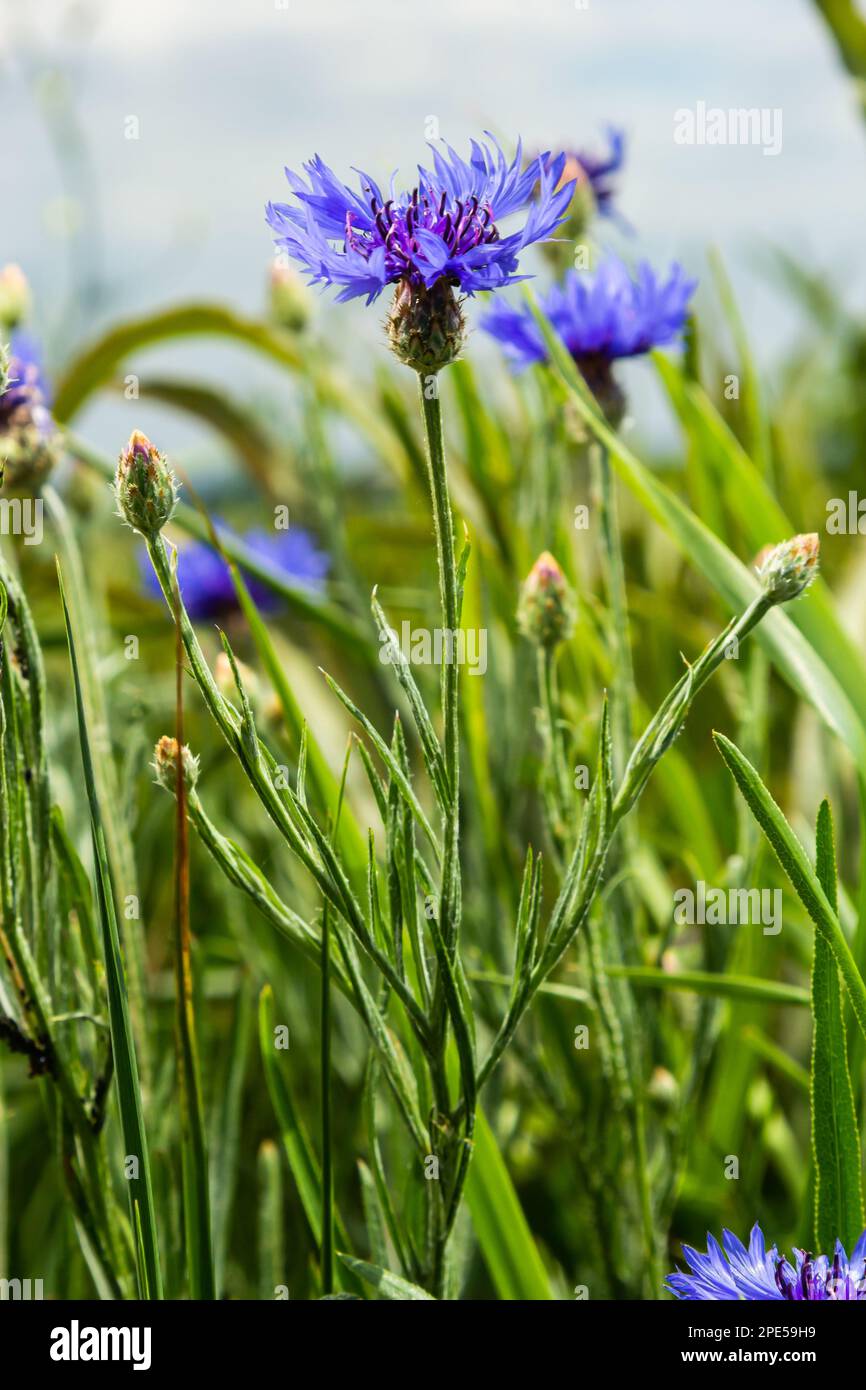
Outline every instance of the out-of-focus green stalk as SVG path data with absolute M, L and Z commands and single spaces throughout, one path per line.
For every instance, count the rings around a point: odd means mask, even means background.
M 138 1253 L 139 1292 L 144 1299 L 162 1299 L 163 1291 L 147 1138 L 145 1130 L 137 1060 L 131 1025 L 125 977 L 102 818 L 87 730 L 86 714 L 71 620 L 58 563 L 58 575 L 74 684 L 81 753 L 89 805 L 93 845 L 96 894 L 102 933 L 110 1023 L 126 1162 L 135 1165 L 123 1174 L 128 1184 L 131 1223 Z
M 258 1211 L 258 1239 L 259 1297 L 263 1300 L 274 1300 L 277 1291 L 285 1282 L 285 1257 L 283 1227 L 283 1185 L 279 1150 L 273 1140 L 264 1140 L 259 1147 L 257 1162 L 259 1196 Z
M 175 573 L 176 623 L 176 742 L 175 934 L 174 939 L 175 991 L 175 1018 L 178 1082 L 180 1095 L 181 1149 L 184 1195 L 184 1222 L 191 1298 L 198 1300 L 211 1300 L 215 1298 L 208 1169 L 201 1082 L 195 1026 L 189 909 L 189 840 L 186 810 L 187 790 L 183 767 L 184 722 L 183 717 L 183 647 L 179 607 L 180 597 Z
M 42 496 L 54 525 L 72 605 L 76 651 L 80 654 L 79 669 L 84 705 L 90 737 L 97 798 L 106 811 L 104 830 L 110 869 L 110 879 L 116 907 L 119 894 L 121 902 L 130 897 L 139 898 L 134 852 L 126 829 L 126 817 L 118 813 L 120 798 L 117 769 L 112 756 L 110 728 L 104 689 L 98 674 L 99 653 L 95 649 L 93 621 L 86 617 L 92 610 L 79 547 L 65 504 L 52 486 L 44 485 Z M 146 971 L 144 938 L 141 922 L 120 912 L 119 919 L 127 971 L 130 1014 L 139 1061 L 141 1082 L 145 1095 L 149 1093 L 151 1078 L 150 1054 L 146 1023 Z

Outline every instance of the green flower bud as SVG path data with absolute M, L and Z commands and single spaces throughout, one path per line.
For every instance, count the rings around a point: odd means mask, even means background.
M 126 447 L 120 454 L 114 487 L 118 514 L 131 527 L 147 537 L 156 536 L 171 518 L 177 505 L 179 485 L 165 459 L 142 432 L 134 431 Z
M 270 283 L 270 316 L 273 322 L 292 333 L 300 333 L 305 329 L 312 315 L 312 295 L 300 275 L 292 269 L 275 263 L 271 268 Z
M 31 297 L 28 283 L 20 267 L 14 264 L 7 264 L 0 272 L 0 329 L 15 329 L 27 316 L 30 309 Z
M 819 537 L 815 532 L 796 536 L 775 546 L 767 546 L 755 558 L 754 565 L 765 592 L 774 604 L 786 602 L 799 596 L 808 588 L 818 573 L 819 559 Z
M 670 1110 L 674 1108 L 679 1098 L 679 1087 L 676 1079 L 670 1071 L 658 1065 L 653 1071 L 648 1086 L 648 1093 L 651 1100 L 662 1110 Z
M 429 289 L 403 278 L 396 286 L 386 325 L 391 348 L 400 361 L 422 375 L 434 375 L 458 358 L 465 342 L 466 326 L 460 305 L 449 282 L 441 278 Z
M 156 744 L 153 763 L 157 783 L 173 795 L 176 795 L 177 783 L 178 743 L 174 737 L 162 736 Z M 182 750 L 181 761 L 183 772 L 184 785 L 187 792 L 194 789 L 198 780 L 200 767 L 199 758 L 192 753 L 188 746 L 184 745 Z
M 523 584 L 518 607 L 518 624 L 522 633 L 537 646 L 552 648 L 567 640 L 573 630 L 576 614 L 573 594 L 560 566 L 552 555 L 545 551 L 540 555 Z

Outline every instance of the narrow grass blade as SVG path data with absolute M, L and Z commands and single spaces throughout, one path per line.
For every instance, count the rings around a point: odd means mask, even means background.
M 866 988 L 835 912 L 814 872 L 804 849 L 754 768 L 735 745 L 723 735 L 716 733 L 714 739 L 737 785 L 818 931 L 829 943 L 845 985 L 851 1006 L 861 1030 L 866 1038 Z
M 316 1246 L 321 1248 L 323 1197 L 321 1169 L 299 1116 L 279 1062 L 280 1054 L 275 1045 L 275 1022 L 273 990 L 265 985 L 259 998 L 259 1035 L 262 1059 L 269 1092 L 287 1161 L 297 1186 L 299 1197 Z M 335 1208 L 334 1225 L 338 1240 L 343 1247 L 349 1244 L 344 1226 Z
M 478 1109 L 475 1133 L 475 1152 L 466 1183 L 466 1196 L 473 1224 L 487 1268 L 500 1299 L 546 1301 L 553 1298 L 548 1278 L 494 1135 L 482 1111 Z
M 139 1293 L 142 1298 L 162 1298 L 162 1281 L 147 1139 L 145 1131 L 137 1062 L 131 1028 L 124 967 L 121 952 L 100 804 L 97 796 L 75 644 L 59 563 L 58 576 L 74 685 L 80 745 L 90 812 L 94 857 L 96 895 L 102 936 L 112 1042 L 117 1080 L 117 1088 L 125 1152 L 124 1175 L 128 1183 L 131 1219 L 139 1246 Z
M 607 964 L 605 974 L 629 978 L 634 984 L 653 989 L 679 991 L 767 1003 L 808 1007 L 810 1000 L 809 991 L 797 986 L 751 977 L 690 970 L 672 973 L 662 969 L 650 967 L 633 967 Z
M 285 1286 L 285 1251 L 283 1209 L 283 1189 L 279 1150 L 271 1140 L 264 1140 L 260 1146 L 257 1158 L 258 1192 L 258 1253 L 259 1297 L 263 1300 L 273 1300 L 281 1288 Z
M 812 1144 L 815 1169 L 814 1194 L 814 1230 L 817 1249 L 832 1251 L 838 1238 L 849 1251 L 864 1228 L 861 1152 L 854 1098 L 848 1066 L 846 1032 L 842 995 L 836 962 L 831 947 L 822 935 L 816 932 L 811 984 L 813 1027 L 811 1070 L 811 1100 Z M 816 838 L 816 875 L 834 912 L 837 904 L 837 881 L 832 816 L 826 799 L 819 809 Z
M 395 1301 L 435 1301 L 431 1295 L 416 1285 L 409 1282 L 397 1274 L 338 1251 L 339 1258 L 346 1268 L 373 1286 L 384 1299 Z

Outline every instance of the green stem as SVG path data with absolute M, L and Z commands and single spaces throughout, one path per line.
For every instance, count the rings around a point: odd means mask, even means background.
M 542 707 L 544 741 L 551 777 L 553 808 L 555 812 L 555 823 L 552 828 L 556 845 L 560 849 L 569 824 L 572 798 L 559 715 L 559 705 L 555 665 L 555 651 L 548 646 L 538 646 L 537 653 L 539 693 Z
M 445 1062 L 448 1014 L 444 965 L 457 959 L 460 918 L 459 809 L 459 676 L 457 635 L 459 623 L 459 597 L 454 545 L 454 526 L 448 486 L 441 405 L 437 377 L 431 392 L 429 375 L 419 374 L 419 392 L 427 439 L 427 461 L 435 535 L 444 639 L 444 656 L 441 681 L 444 731 L 443 754 L 447 787 L 447 800 L 443 816 L 443 856 L 440 885 L 438 926 L 447 961 L 440 962 L 432 1006 L 433 1057 L 430 1062 L 437 1110 L 447 1114 L 449 1103 Z M 447 1203 L 438 1189 L 431 1193 L 431 1278 L 435 1297 L 443 1297 L 447 1274 L 446 1247 L 469 1167 L 461 1153 Z M 463 1096 L 469 1133 L 474 1119 L 474 1097 Z
M 321 966 L 321 1075 L 322 1097 L 322 1224 L 321 1273 L 323 1294 L 330 1295 L 334 1288 L 334 1224 L 331 1093 L 331 1069 L 330 1052 L 331 1046 L 330 933 L 329 906 L 325 902 L 322 919 Z
M 613 673 L 611 708 L 612 740 L 616 775 L 621 775 L 626 751 L 631 741 L 631 710 L 634 692 L 634 681 L 630 642 L 626 584 L 613 478 L 608 449 L 597 441 L 590 447 L 590 462 L 600 519 L 603 573 L 610 615 L 609 636 L 613 659 Z

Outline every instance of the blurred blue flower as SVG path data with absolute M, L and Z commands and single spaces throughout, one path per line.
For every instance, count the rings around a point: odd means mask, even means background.
M 633 279 L 623 262 L 611 254 L 601 262 L 594 274 L 570 269 L 561 285 L 553 287 L 540 301 L 540 305 L 578 365 L 592 367 L 641 354 L 677 339 L 685 326 L 689 300 L 697 282 L 687 279 L 680 265 L 673 264 L 667 280 L 658 279 L 646 261 L 640 264 Z M 481 318 L 481 326 L 497 339 L 517 371 L 549 357 L 542 333 L 528 305 L 513 306 L 497 300 Z
M 849 1260 L 841 1243 L 837 1240 L 833 1261 L 824 1255 L 814 1257 L 801 1250 L 795 1250 L 795 1266 L 779 1254 L 775 1245 L 767 1251 L 763 1234 L 757 1222 L 752 1229 L 748 1248 L 730 1231 L 723 1231 L 723 1247 L 709 1234 L 707 1254 L 702 1254 L 689 1246 L 682 1246 L 691 1273 L 676 1271 L 668 1276 L 666 1285 L 679 1299 L 687 1301 L 776 1301 L 855 1301 L 866 1300 L 866 1231 L 861 1235 Z
M 7 369 L 7 388 L 0 397 L 0 432 L 5 432 L 14 426 L 25 422 L 32 424 L 44 439 L 54 434 L 55 427 L 50 414 L 50 390 L 42 369 L 41 353 L 35 340 L 23 332 L 17 332 L 12 336 Z
M 178 578 L 181 592 L 189 617 L 196 622 L 215 619 L 239 607 L 229 569 L 222 557 L 212 546 L 204 542 L 195 542 L 178 550 Z M 303 529 L 293 528 L 287 531 L 272 533 L 256 530 L 245 533 L 242 539 L 247 548 L 281 580 L 314 591 L 320 588 L 329 568 L 329 558 L 317 548 L 311 535 Z M 256 606 L 263 612 L 275 612 L 283 605 L 280 596 L 244 571 L 244 578 Z M 158 597 L 161 593 L 158 582 L 146 556 L 142 552 L 140 562 L 147 589 Z M 219 536 L 232 536 L 228 528 L 217 526 Z
M 564 178 L 574 179 L 578 190 L 582 183 L 587 183 L 591 190 L 596 207 L 603 216 L 614 216 L 613 202 L 615 191 L 610 178 L 620 171 L 624 161 L 625 140 L 623 131 L 610 126 L 607 130 L 608 144 L 608 153 L 600 155 L 586 151 L 566 150 Z
M 297 202 L 268 204 L 266 215 L 278 244 L 305 267 L 313 283 L 339 286 L 338 301 L 365 295 L 369 305 L 387 285 L 404 281 L 429 289 L 441 278 L 467 294 L 496 289 L 525 277 L 517 275 L 519 253 L 529 244 L 548 238 L 563 218 L 573 193 L 573 182 L 562 183 L 566 156 L 540 155 L 522 170 L 522 145 L 510 165 L 492 135 L 492 146 L 472 141 L 470 159 L 465 161 L 449 146 L 432 150 L 433 170 L 419 169 L 418 184 L 410 191 L 396 192 L 394 175 L 386 194 L 372 178 L 359 170 L 360 192 L 352 191 L 316 156 L 304 166 L 310 184 L 287 168 L 286 175 Z M 527 213 L 522 229 L 504 237 L 497 224 L 525 208 Z

